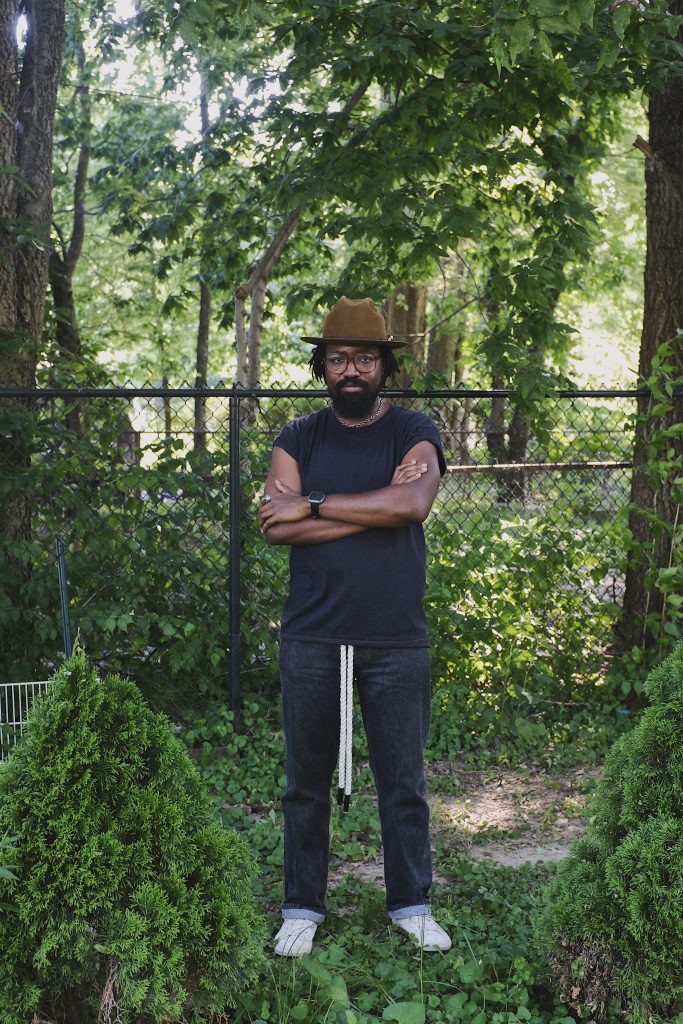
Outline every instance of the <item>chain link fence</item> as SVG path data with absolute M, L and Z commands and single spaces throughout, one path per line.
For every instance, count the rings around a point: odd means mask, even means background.
M 275 692 L 278 617 L 287 591 L 287 549 L 264 545 L 255 516 L 275 434 L 286 421 L 325 405 L 325 393 L 312 389 L 217 389 L 94 388 L 0 392 L 0 682 L 6 685 L 47 678 L 62 659 L 63 638 L 54 536 L 64 538 L 71 626 L 92 659 L 137 681 L 152 703 L 177 715 L 215 699 L 231 700 L 235 713 L 248 696 Z M 623 513 L 629 497 L 636 392 L 563 392 L 549 398 L 532 424 L 515 411 L 506 392 L 460 390 L 425 393 L 387 392 L 388 399 L 425 412 L 437 423 L 449 466 L 426 529 L 429 556 L 427 604 L 437 696 L 442 708 L 478 703 L 477 723 L 492 722 L 508 702 L 526 701 L 533 717 L 546 702 L 568 700 L 578 680 L 598 680 L 601 658 L 620 604 L 625 546 Z

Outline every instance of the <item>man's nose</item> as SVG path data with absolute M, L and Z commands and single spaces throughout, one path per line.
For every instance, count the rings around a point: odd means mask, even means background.
M 350 359 L 347 364 L 344 375 L 347 377 L 359 378 L 360 373 L 356 367 L 353 359 Z

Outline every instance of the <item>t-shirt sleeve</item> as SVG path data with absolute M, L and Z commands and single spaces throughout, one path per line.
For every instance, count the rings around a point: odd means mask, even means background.
M 273 447 L 280 447 L 288 454 L 297 461 L 299 461 L 300 445 L 300 432 L 297 421 L 295 420 L 289 422 L 283 427 L 275 438 L 273 443 Z
M 430 418 L 418 412 L 411 420 L 410 427 L 406 433 L 401 460 L 414 445 L 423 440 L 431 442 L 436 449 L 441 477 L 446 473 L 447 467 L 440 435 L 438 429 Z

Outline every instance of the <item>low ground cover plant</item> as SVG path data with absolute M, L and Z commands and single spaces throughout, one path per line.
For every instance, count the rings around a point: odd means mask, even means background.
M 270 955 L 260 984 L 240 997 L 234 1012 L 234 1024 L 283 1024 L 299 1020 L 315 1024 L 378 1024 L 387 1020 L 412 1024 L 575 1024 L 550 977 L 535 938 L 538 902 L 556 867 L 552 865 L 505 867 L 491 862 L 475 863 L 467 854 L 468 839 L 451 823 L 439 822 L 438 803 L 456 784 L 446 770 L 431 780 L 430 789 L 435 796 L 434 863 L 437 881 L 434 887 L 435 914 L 453 937 L 453 949 L 447 954 L 420 954 L 386 919 L 383 888 L 374 866 L 381 843 L 373 785 L 359 718 L 354 733 L 354 797 L 349 814 L 333 813 L 331 825 L 331 879 L 326 923 L 318 929 L 313 955 L 299 963 Z M 245 701 L 241 732 L 235 732 L 230 712 L 213 706 L 181 734 L 184 742 L 193 750 L 224 825 L 239 831 L 259 862 L 255 890 L 273 936 L 279 925 L 279 909 L 282 898 L 282 822 L 280 799 L 284 785 L 284 749 L 276 702 Z M 500 756 L 522 768 L 516 746 L 501 747 Z M 543 748 L 539 739 L 531 754 L 536 763 L 543 761 Z M 574 742 L 557 758 L 576 758 L 578 748 Z M 478 765 L 482 775 L 490 769 L 484 755 Z
M 609 754 L 593 801 L 587 836 L 578 840 L 550 886 L 542 924 L 559 989 L 573 1008 L 601 1020 L 616 1012 L 639 1024 L 658 1019 L 679 1019 L 683 1006 L 683 746 L 683 644 L 679 645 L 650 675 L 644 688 L 649 704 L 632 731 L 618 740 Z
M 204 1022 L 225 1011 L 257 976 L 262 965 L 261 922 L 250 886 L 255 867 L 246 845 L 234 832 L 221 829 L 200 775 L 165 718 L 150 711 L 135 686 L 117 676 L 100 677 L 79 649 L 56 676 L 46 696 L 35 702 L 25 736 L 0 769 L 0 833 L 12 836 L 12 876 L 0 872 L 0 1020 L 5 1024 L 162 1024 Z

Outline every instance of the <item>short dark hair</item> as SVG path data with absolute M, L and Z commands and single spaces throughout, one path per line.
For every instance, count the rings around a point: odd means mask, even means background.
M 392 348 L 388 345 L 383 344 L 379 345 L 383 369 L 381 388 L 386 385 L 387 380 L 395 381 L 399 373 L 399 367 Z M 325 381 L 325 361 L 327 345 L 322 343 L 314 347 L 309 363 L 313 377 L 320 381 Z

